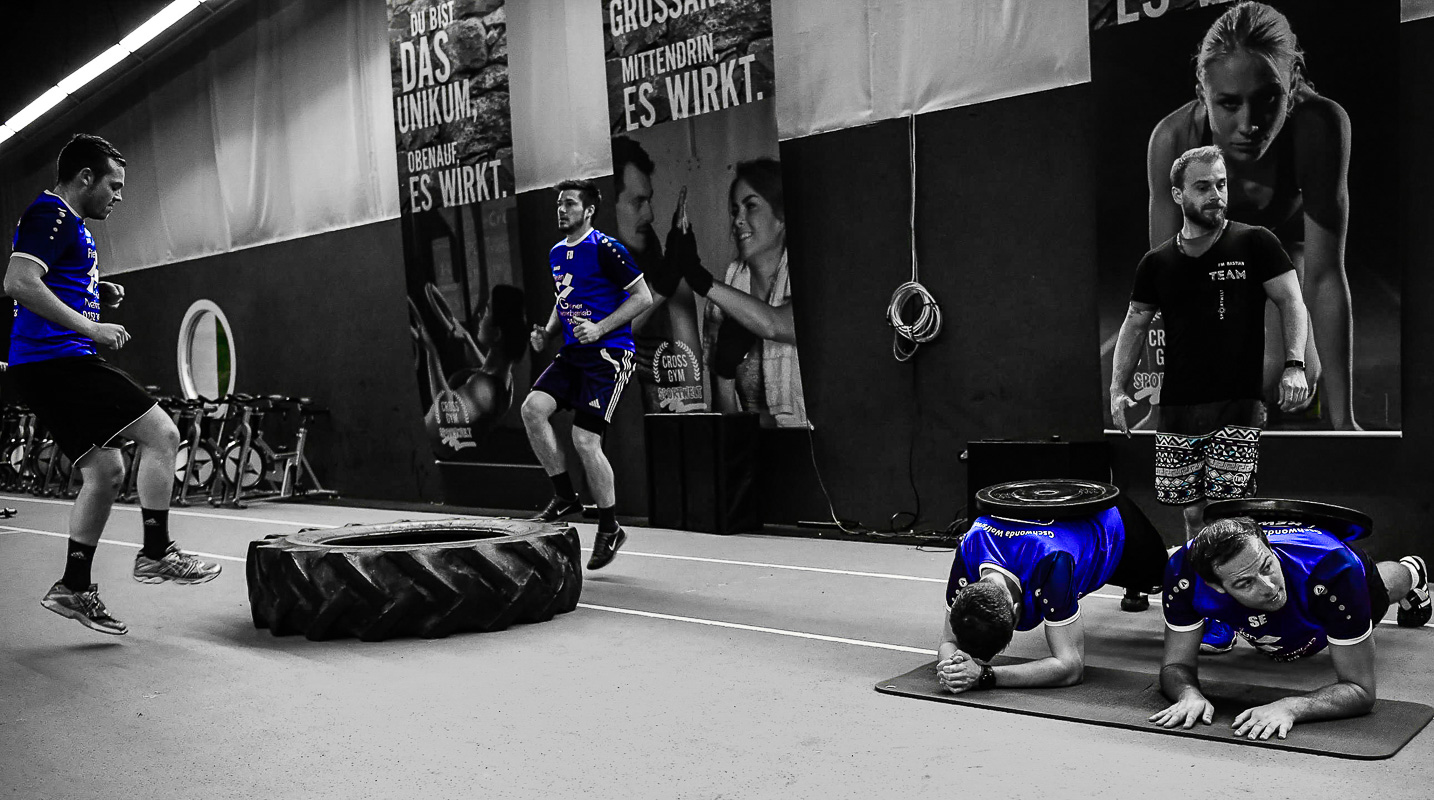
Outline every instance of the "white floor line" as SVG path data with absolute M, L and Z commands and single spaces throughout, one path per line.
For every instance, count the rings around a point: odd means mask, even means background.
M 854 571 L 754 562 L 626 551 L 621 551 L 624 556 L 642 557 L 788 570 L 918 582 L 947 583 L 947 579 L 929 578 L 895 574 Z M 22 528 L 0 524 L 0 532 L 25 532 L 68 539 L 68 534 Z M 190 551 L 202 556 L 244 563 L 245 559 L 236 557 Z M 1118 601 L 1124 598 L 1120 595 L 1093 593 L 1085 596 Z M 111 540 L 101 539 L 106 543 L 136 548 L 142 545 Z M 1394 619 L 1382 619 L 1380 624 L 1393 625 L 1398 624 Z M 310 525 L 310 527 L 336 528 L 341 526 L 324 525 Z M 1434 621 L 1423 626 L 1434 629 Z M 591 548 L 581 548 L 585 552 L 591 552 Z M 200 514 L 194 516 L 210 516 Z
M 826 568 L 821 568 L 760 562 L 753 562 L 733 560 L 628 551 L 621 551 L 622 555 L 630 556 L 743 566 L 831 574 L 920 582 L 947 583 L 946 578 L 929 578 L 896 574 L 854 571 Z M 591 548 L 583 548 L 585 552 L 590 552 Z
M 313 522 L 305 522 L 234 515 L 170 508 L 170 516 L 183 516 L 280 525 L 329 529 L 342 526 Z M 21 502 L 67 506 L 72 506 L 74 501 L 25 497 L 10 495 L 0 495 L 0 502 Z M 131 511 L 139 514 L 141 509 L 136 506 L 118 503 L 113 506 L 114 510 Z
M 68 534 L 62 533 L 9 526 L 0 526 L 0 533 L 19 532 L 29 533 L 58 538 L 69 539 Z M 184 551 L 204 557 L 234 562 L 245 563 L 246 559 L 237 557 L 189 550 Z M 100 543 L 120 546 L 135 549 L 141 549 L 141 544 L 101 538 Z
M 583 603 L 578 603 L 578 607 L 593 610 L 658 619 L 683 622 L 739 630 L 772 634 L 806 639 L 927 655 L 937 655 L 935 650 L 800 632 L 787 630 L 651 612 Z

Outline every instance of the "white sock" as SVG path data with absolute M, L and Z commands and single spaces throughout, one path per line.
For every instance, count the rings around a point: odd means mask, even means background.
M 1419 572 L 1414 563 L 1409 560 L 1401 560 L 1399 563 L 1407 569 L 1411 575 L 1411 591 L 1417 591 L 1422 587 L 1421 578 Z

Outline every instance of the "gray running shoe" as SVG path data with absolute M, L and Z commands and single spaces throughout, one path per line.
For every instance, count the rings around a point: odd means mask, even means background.
M 194 555 L 180 550 L 177 545 L 171 542 L 164 556 L 159 559 L 151 559 L 140 552 L 136 557 L 133 575 L 136 581 L 152 584 L 168 581 L 180 584 L 194 584 L 208 582 L 219 575 L 222 569 L 219 564 L 202 561 Z
M 62 616 L 74 619 L 87 627 L 100 632 L 113 635 L 122 635 L 128 632 L 127 625 L 111 616 L 98 596 L 97 585 L 91 584 L 88 590 L 76 593 L 61 582 L 56 582 L 41 600 L 41 606 Z

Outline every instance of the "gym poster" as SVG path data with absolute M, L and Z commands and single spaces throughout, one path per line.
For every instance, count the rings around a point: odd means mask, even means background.
M 791 292 L 786 260 L 785 214 L 777 140 L 770 0 L 742 0 L 725 3 L 621 4 L 592 0 L 601 3 L 615 187 L 613 235 L 631 250 L 653 285 L 665 270 L 670 275 L 700 270 L 743 294 L 720 303 L 698 296 L 684 277 L 674 293 L 634 326 L 638 347 L 637 371 L 645 412 L 754 411 L 764 427 L 806 427 L 807 419 L 791 313 Z M 766 340 L 739 324 L 743 302 L 773 320 L 776 336 Z
M 502 460 L 492 450 L 526 448 L 515 398 L 530 384 L 530 362 L 525 357 L 528 334 L 519 264 L 508 83 L 507 27 L 503 0 L 389 0 L 390 49 L 400 200 L 414 364 L 426 429 L 435 457 L 444 461 Z
M 1303 136 L 1295 147 L 1295 125 L 1282 126 L 1263 155 L 1245 163 L 1226 157 L 1230 183 L 1229 219 L 1267 227 L 1276 233 L 1300 273 L 1301 288 L 1314 331 L 1314 352 L 1305 358 L 1311 378 L 1318 374 L 1318 392 L 1306 408 L 1284 413 L 1273 400 L 1285 356 L 1278 311 L 1267 303 L 1264 390 L 1270 431 L 1398 431 L 1401 426 L 1400 365 L 1400 243 L 1386 222 L 1396 218 L 1398 164 L 1392 162 L 1396 151 L 1399 0 L 1274 0 L 1266 4 L 1286 17 L 1304 55 L 1303 87 L 1291 93 L 1295 105 L 1312 97 L 1347 114 L 1349 137 L 1344 144 L 1314 142 L 1315 135 Z M 1096 183 L 1102 384 L 1108 392 L 1115 341 L 1129 304 L 1135 269 L 1144 254 L 1178 231 L 1180 212 L 1167 190 L 1170 164 L 1148 164 L 1148 147 L 1158 126 L 1184 123 L 1183 131 L 1206 131 L 1200 144 L 1221 143 L 1208 124 L 1212 103 L 1197 98 L 1194 58 L 1213 23 L 1235 5 L 1225 0 L 1091 0 L 1092 80 L 1096 103 L 1100 179 Z M 1130 394 L 1139 405 L 1127 413 L 1133 429 L 1154 429 L 1164 369 L 1164 334 L 1158 315 L 1143 346 Z M 1337 180 L 1315 182 L 1307 177 L 1320 165 L 1325 169 L 1342 147 L 1348 154 L 1347 167 L 1335 167 Z M 1107 427 L 1113 429 L 1107 396 L 1103 407 Z M 1328 211 L 1344 204 L 1348 215 Z

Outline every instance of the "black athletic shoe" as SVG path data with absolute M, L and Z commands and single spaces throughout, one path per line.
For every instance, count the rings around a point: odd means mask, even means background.
M 1434 608 L 1429 587 L 1427 566 L 1421 556 L 1406 556 L 1400 559 L 1400 564 L 1413 567 L 1418 574 L 1419 578 L 1412 590 L 1398 602 L 1398 608 L 1396 616 L 1397 624 L 1403 627 L 1421 627 L 1429 622 Z
M 554 522 L 565 516 L 582 510 L 582 505 L 578 497 L 562 498 L 554 496 L 544 509 L 535 516 L 529 519 L 544 522 Z
M 1126 612 L 1136 613 L 1146 611 L 1149 607 L 1149 596 L 1142 592 L 1127 590 L 1121 601 L 1121 609 Z
M 615 533 L 598 533 L 596 538 L 591 557 L 587 565 L 588 570 L 595 570 L 600 569 L 610 563 L 626 540 L 625 531 L 620 527 Z

